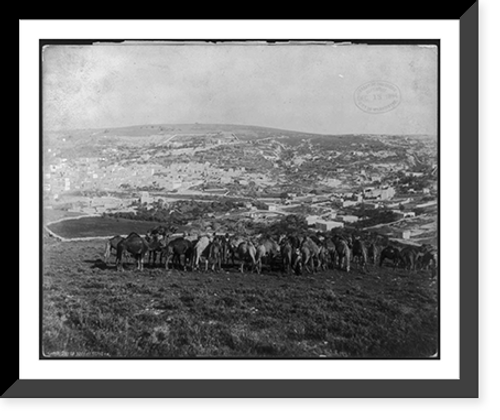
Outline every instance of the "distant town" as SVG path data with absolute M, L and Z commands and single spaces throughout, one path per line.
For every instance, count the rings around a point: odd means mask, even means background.
M 305 217 L 309 225 L 320 231 L 327 231 L 333 228 L 352 226 L 359 229 L 372 229 L 402 241 L 417 243 L 435 243 L 437 231 L 438 180 L 437 153 L 437 138 L 429 136 L 341 135 L 317 135 L 261 127 L 192 124 L 180 125 L 156 125 L 109 129 L 50 132 L 44 134 L 43 179 L 44 208 L 78 214 L 118 215 L 159 210 L 175 212 L 176 203 L 226 201 L 238 203 L 227 212 L 209 215 L 219 220 L 234 217 L 264 224 L 290 214 L 299 214 Z

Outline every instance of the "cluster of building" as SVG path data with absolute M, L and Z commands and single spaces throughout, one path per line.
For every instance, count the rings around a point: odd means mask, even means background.
M 291 200 L 287 200 L 287 205 L 305 204 L 309 204 L 316 214 L 311 214 L 306 217 L 308 224 L 321 231 L 326 231 L 336 228 L 341 228 L 347 225 L 360 221 L 360 216 L 350 213 L 349 209 L 361 206 L 366 210 L 381 209 L 386 209 L 391 211 L 400 218 L 410 218 L 416 215 L 414 211 L 408 211 L 400 210 L 401 207 L 413 201 L 413 198 L 399 199 L 395 199 L 396 191 L 393 187 L 388 186 L 381 188 L 367 188 L 359 192 L 351 193 L 319 195 L 302 197 L 295 197 Z M 406 231 L 405 236 L 410 235 Z
M 159 199 L 162 193 L 200 190 L 214 194 L 251 197 L 250 192 L 258 192 L 261 202 L 258 209 L 250 203 L 246 214 L 255 219 L 272 218 L 290 212 L 287 208 L 303 204 L 308 209 L 307 222 L 322 232 L 359 221 L 359 205 L 367 210 L 388 209 L 402 219 L 415 217 L 413 208 L 404 208 L 412 199 L 396 199 L 396 171 L 403 171 L 405 177 L 422 178 L 424 173 L 410 170 L 404 159 L 395 159 L 396 153 L 391 150 L 370 150 L 368 146 L 359 150 L 327 150 L 320 156 L 309 146 L 295 149 L 285 160 L 281 152 L 285 148 L 272 137 L 258 140 L 260 147 L 256 148 L 252 142 L 242 142 L 232 133 L 219 133 L 203 136 L 175 134 L 167 136 L 147 137 L 149 149 L 130 146 L 105 148 L 99 157 L 82 157 L 71 159 L 59 158 L 53 153 L 50 162 L 44 169 L 43 186 L 46 197 L 57 199 L 64 195 L 64 202 L 71 206 L 71 210 L 92 213 L 127 209 L 137 197 L 141 203 L 150 205 Z M 286 199 L 261 198 L 270 191 L 291 191 Z M 88 198 L 74 192 L 98 191 L 102 197 Z M 113 192 L 126 192 L 131 195 L 127 200 L 110 197 Z M 407 190 L 416 193 L 431 194 L 432 187 L 418 192 Z M 405 231 L 402 236 L 407 240 L 412 233 Z
M 253 173 L 246 176 L 245 168 L 232 168 L 224 169 L 213 166 L 210 162 L 200 163 L 173 163 L 167 167 L 158 164 L 129 161 L 124 165 L 117 162 L 109 163 L 107 158 L 81 158 L 69 161 L 65 159 L 59 159 L 47 167 L 45 171 L 43 188 L 50 198 L 56 199 L 63 193 L 89 190 L 112 191 L 118 191 L 122 189 L 134 189 L 149 188 L 166 191 L 185 190 L 207 182 L 223 184 L 233 183 L 236 179 L 243 184 L 256 180 L 265 182 L 265 177 L 260 178 Z

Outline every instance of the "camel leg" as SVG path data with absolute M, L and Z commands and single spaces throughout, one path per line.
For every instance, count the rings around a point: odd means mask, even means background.
M 303 265 L 306 270 L 310 273 L 309 266 L 308 268 L 308 263 L 310 258 L 309 257 L 305 257 L 307 258 L 303 261 Z

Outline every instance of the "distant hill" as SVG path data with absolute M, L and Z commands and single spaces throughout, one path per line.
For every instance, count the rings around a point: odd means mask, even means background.
M 311 136 L 315 134 L 294 131 L 275 128 L 254 126 L 223 124 L 157 124 L 107 128 L 91 129 L 82 129 L 64 130 L 49 132 L 54 135 L 70 137 L 115 135 L 118 136 L 143 136 L 164 134 L 168 133 L 189 135 L 190 134 L 198 135 L 216 133 L 220 132 L 247 135 L 260 135 L 264 134 L 275 135 L 281 134 L 302 136 L 305 135 Z
M 335 135 L 311 133 L 268 127 L 228 124 L 204 124 L 194 123 L 190 124 L 156 124 L 93 129 L 80 129 L 53 131 L 44 133 L 44 140 L 60 142 L 64 141 L 70 143 L 85 141 L 92 142 L 96 140 L 103 140 L 115 137 L 140 137 L 170 135 L 201 135 L 221 133 L 231 133 L 235 135 L 241 140 L 250 140 L 268 137 L 278 137 L 276 140 L 293 145 L 304 139 L 311 139 L 315 145 L 325 145 L 333 141 L 347 143 L 376 142 L 382 138 L 403 140 L 409 138 L 427 141 L 432 140 L 434 136 L 418 135 L 403 135 L 399 136 L 389 135 L 343 134 Z
M 119 148 L 146 149 L 151 147 L 168 145 L 172 141 L 184 143 L 197 147 L 203 147 L 203 137 L 233 138 L 236 143 L 249 142 L 245 147 L 255 148 L 255 153 L 267 153 L 265 149 L 270 146 L 281 151 L 293 149 L 294 153 L 301 155 L 312 154 L 319 156 L 325 151 L 335 151 L 345 153 L 360 148 L 373 151 L 390 149 L 395 150 L 404 158 L 407 149 L 418 146 L 419 150 L 429 149 L 431 154 L 436 147 L 436 137 L 420 135 L 407 136 L 352 134 L 329 135 L 301 132 L 276 128 L 245 125 L 223 124 L 156 124 L 109 128 L 63 130 L 44 133 L 43 143 L 46 149 L 57 149 L 60 157 L 69 158 L 100 157 L 104 148 Z

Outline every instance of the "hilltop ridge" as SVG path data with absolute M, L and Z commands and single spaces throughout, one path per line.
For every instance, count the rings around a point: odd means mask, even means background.
M 368 139 L 379 137 L 396 137 L 401 138 L 405 137 L 435 138 L 435 136 L 423 134 L 399 135 L 366 134 L 352 133 L 319 133 L 263 126 L 233 124 L 201 123 L 178 123 L 174 124 L 147 124 L 118 127 L 90 128 L 51 130 L 46 131 L 46 135 L 51 136 L 57 135 L 58 136 L 75 137 L 93 135 L 93 136 L 106 135 L 141 136 L 174 133 L 186 135 L 191 134 L 207 134 L 221 132 L 231 132 L 237 134 L 259 136 L 264 134 L 273 135 L 305 136 L 338 138 L 347 137 L 361 137 Z

